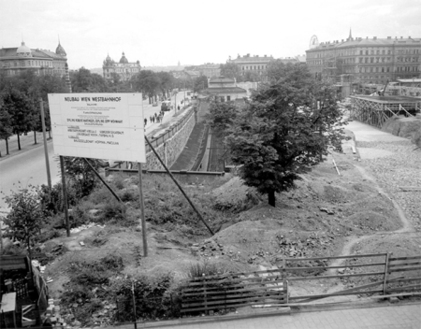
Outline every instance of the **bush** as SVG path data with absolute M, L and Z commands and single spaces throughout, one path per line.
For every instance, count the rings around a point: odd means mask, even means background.
M 131 278 L 122 278 L 114 282 L 111 288 L 122 307 L 119 308 L 118 321 L 126 321 L 132 318 L 132 311 L 133 307 L 132 300 L 132 285 L 134 285 L 134 294 L 136 301 L 136 310 L 137 316 L 146 319 L 160 319 L 171 318 L 179 316 L 180 305 L 180 301 L 175 290 L 173 289 L 174 277 L 172 273 L 161 273 L 161 274 L 150 276 L 142 274 Z
M 127 207 L 123 204 L 115 200 L 112 200 L 112 201 L 105 204 L 100 211 L 99 220 L 101 222 L 106 222 L 111 220 L 114 222 L 118 222 L 124 220 L 126 217 L 126 213 Z
M 187 274 L 190 279 L 203 277 L 201 276 L 218 275 L 225 274 L 227 271 L 223 265 L 215 262 L 211 262 L 207 260 L 202 261 L 204 262 L 199 263 L 191 264 L 188 269 L 188 273 Z

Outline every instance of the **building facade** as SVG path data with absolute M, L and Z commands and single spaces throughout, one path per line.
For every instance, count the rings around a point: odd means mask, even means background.
M 125 56 L 125 54 L 123 51 L 120 61 L 115 63 L 108 54 L 103 63 L 103 77 L 108 80 L 114 79 L 115 74 L 118 75 L 121 81 L 127 81 L 132 79 L 130 78 L 141 71 L 140 61 L 133 62 L 129 62 Z
M 253 72 L 259 75 L 266 73 L 267 65 L 275 59 L 271 56 L 264 55 L 263 57 L 255 55 L 251 56 L 249 54 L 242 56 L 238 55 L 236 59 L 232 59 L 229 56 L 227 63 L 231 63 L 235 64 L 239 67 L 241 72 L 243 75 L 247 72 Z
M 61 77 L 66 75 L 67 61 L 67 55 L 64 49 L 59 42 L 55 52 L 42 49 L 31 49 L 22 42 L 20 47 L 10 48 L 0 48 L 0 70 L 4 70 L 8 76 L 19 75 L 22 71 L 30 69 L 34 70 L 37 75 L 55 74 Z
M 415 38 L 392 37 L 382 38 L 353 38 L 351 32 L 348 39 L 339 41 L 321 43 L 306 51 L 306 62 L 311 72 L 317 76 L 325 78 L 334 82 L 340 82 L 341 76 L 347 75 L 352 83 L 367 84 L 371 83 L 376 84 L 384 84 L 388 81 L 395 81 L 398 79 L 408 79 L 420 77 L 421 69 L 421 38 Z
M 208 79 L 208 88 L 204 90 L 204 95 L 214 96 L 218 97 L 220 101 L 224 102 L 225 101 L 233 101 L 247 97 L 247 92 L 245 89 L 238 87 L 235 79 L 228 78 L 222 77 L 213 77 Z

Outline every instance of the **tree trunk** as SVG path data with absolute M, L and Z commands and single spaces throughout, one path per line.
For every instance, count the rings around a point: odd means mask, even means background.
M 270 205 L 274 207 L 275 207 L 275 199 L 276 201 L 275 195 L 275 191 L 271 190 L 273 191 L 268 192 L 268 201 L 269 205 Z
M 6 147 L 6 155 L 9 155 L 10 154 L 9 151 L 8 138 L 5 139 Z
M 34 143 L 36 146 L 37 143 L 37 139 L 36 132 L 34 129 Z
M 21 150 L 20 138 L 20 134 L 18 132 L 17 134 L 18 148 L 18 150 Z

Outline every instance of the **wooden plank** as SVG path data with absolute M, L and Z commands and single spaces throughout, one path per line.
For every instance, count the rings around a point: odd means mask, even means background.
M 184 313 L 192 312 L 205 311 L 219 309 L 229 309 L 233 308 L 249 306 L 256 305 L 262 305 L 262 303 L 260 302 L 248 302 L 250 303 L 245 303 L 233 304 L 225 307 L 223 306 L 219 307 L 215 307 L 207 308 L 202 307 L 187 309 L 183 309 L 179 312 Z M 279 306 L 281 306 L 285 305 L 284 303 L 280 303 Z M 270 304 L 274 304 L 272 301 Z
M 421 266 L 408 266 L 410 267 L 406 267 L 396 268 L 390 269 L 390 273 L 401 272 L 407 271 L 420 270 L 421 268 Z
M 406 282 L 421 281 L 421 278 L 417 277 L 418 278 L 406 278 L 396 279 L 388 280 L 388 283 L 391 282 L 397 283 Z
M 194 278 L 190 279 L 190 282 L 202 282 L 204 277 L 206 280 L 211 279 L 218 279 L 229 278 L 235 276 L 235 277 L 246 276 L 263 274 L 272 273 L 278 273 L 280 276 L 280 270 L 278 269 L 274 269 L 272 270 L 266 270 L 260 271 L 246 272 L 230 273 L 219 275 L 215 275 L 203 276 L 199 278 Z
M 417 289 L 421 288 L 421 283 L 417 284 L 416 284 L 400 287 L 394 288 L 390 288 L 389 287 L 388 292 L 392 292 L 408 290 Z
M 367 276 L 382 275 L 385 273 L 383 272 L 368 272 L 368 273 L 348 274 L 339 275 L 323 276 L 319 276 L 299 277 L 290 277 L 289 276 L 288 281 L 302 281 L 311 280 L 330 279 L 339 278 L 352 277 Z
M 230 304 L 243 302 L 263 300 L 277 300 L 282 301 L 286 299 L 285 296 L 276 298 L 274 298 L 278 296 L 274 295 L 271 295 L 273 296 L 245 296 L 242 298 L 234 298 L 225 300 L 211 300 L 205 299 L 201 300 L 191 301 L 182 302 L 182 307 L 184 308 L 188 308 L 192 307 L 205 305 L 206 306 L 214 306 L 212 305 L 221 306 L 225 306 L 225 305 L 229 306 Z
M 393 264 L 389 265 L 389 268 L 396 268 L 404 266 L 408 266 L 421 265 L 421 261 L 415 261 L 413 262 L 405 262 L 397 264 Z
M 262 280 L 249 282 L 245 281 L 245 282 L 240 280 L 230 281 L 216 281 L 206 282 L 208 290 L 209 289 L 232 288 L 238 287 L 251 286 L 267 285 L 272 284 L 282 284 L 282 279 L 276 279 L 278 280 L 264 281 Z M 192 283 L 194 284 L 190 284 L 185 288 L 184 289 L 185 291 L 199 289 L 204 286 L 202 285 L 198 283 Z
M 287 271 L 304 271 L 320 269 L 324 270 L 329 269 L 348 268 L 368 267 L 379 266 L 384 266 L 384 262 L 380 263 L 364 264 L 355 265 L 339 266 L 325 266 L 305 267 L 291 267 L 287 268 Z
M 229 301 L 226 303 L 214 302 L 209 302 L 205 307 L 202 303 L 197 303 L 197 305 L 190 304 L 188 308 L 184 303 L 182 308 L 182 312 L 199 310 L 198 307 L 204 310 L 213 309 L 222 309 L 231 308 L 239 306 L 243 307 L 248 305 L 265 304 L 261 301 L 269 300 L 266 302 L 272 304 L 274 303 L 285 304 L 284 299 L 279 299 L 260 297 L 255 298 L 247 298 Z
M 268 277 L 263 277 L 233 278 L 226 278 L 217 280 L 217 279 L 212 280 L 208 281 L 209 280 L 204 280 L 201 282 L 189 282 L 188 285 L 190 287 L 199 286 L 203 285 L 203 282 L 206 282 L 207 285 L 215 285 L 220 284 L 220 285 L 232 283 L 249 282 L 256 283 L 271 282 L 281 280 L 281 276 L 272 276 Z
M 351 292 L 345 292 L 326 294 L 311 295 L 295 296 L 291 296 L 290 295 L 289 300 L 306 299 L 312 299 L 310 300 L 325 298 L 335 296 L 344 296 L 348 295 L 365 294 L 381 293 L 383 292 L 382 288 L 377 290 L 360 291 L 356 292 L 355 291 Z
M 209 296 L 210 295 L 214 295 L 223 294 L 228 292 L 230 293 L 234 293 L 248 291 L 284 291 L 284 290 L 283 286 L 277 286 L 269 287 L 264 286 L 260 287 L 253 287 L 238 289 L 224 289 L 218 288 L 218 290 L 212 290 L 208 289 L 206 290 Z M 203 289 L 198 288 L 198 289 L 193 290 L 193 291 L 189 289 L 187 293 L 185 289 L 182 290 L 182 296 L 195 296 L 199 294 L 203 293 Z
M 263 292 L 244 292 L 240 294 L 225 294 L 209 296 L 207 294 L 206 296 L 202 294 L 203 295 L 189 296 L 188 298 L 182 297 L 182 304 L 186 303 L 199 301 L 201 299 L 208 298 L 206 299 L 212 301 L 221 300 L 225 300 L 238 299 L 248 297 L 270 296 L 279 296 L 281 297 L 285 295 L 280 293 L 276 291 L 265 291 Z
M 417 255 L 419 256 L 413 256 L 397 257 L 391 257 L 390 260 L 392 262 L 398 260 L 402 260 L 417 259 L 421 259 L 421 255 Z
M 383 285 L 383 294 L 386 294 L 387 286 L 388 273 L 389 261 L 391 254 L 392 253 L 387 253 L 385 260 L 384 276 Z
M 334 256 L 319 257 L 305 258 L 281 258 L 287 261 L 309 261 L 314 260 L 333 259 L 342 259 L 355 258 L 376 257 L 383 257 L 388 253 L 378 253 L 374 254 L 362 254 L 354 255 Z

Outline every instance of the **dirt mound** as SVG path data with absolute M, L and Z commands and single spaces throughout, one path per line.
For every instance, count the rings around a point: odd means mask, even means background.
M 233 212 L 239 212 L 248 209 L 261 201 L 261 197 L 257 192 L 255 188 L 246 186 L 239 176 L 235 176 L 230 180 L 223 185 L 217 188 L 211 193 L 215 198 L 215 203 L 214 207 L 219 210 L 225 210 Z
M 408 138 L 413 142 L 418 139 L 421 135 L 421 121 L 419 118 L 411 117 L 401 117 L 397 118 L 393 117 L 383 124 L 382 130 L 390 133 L 397 136 Z

